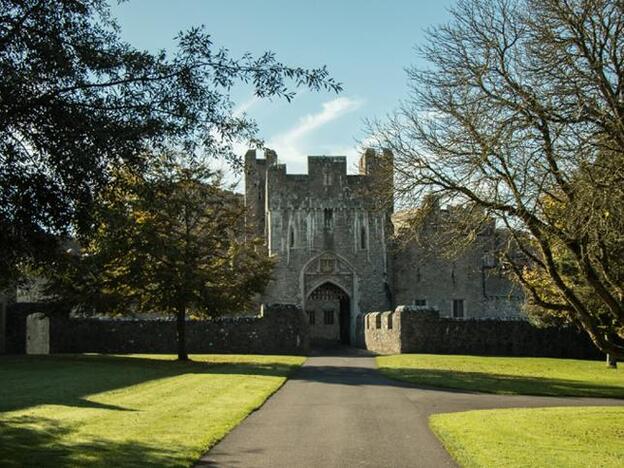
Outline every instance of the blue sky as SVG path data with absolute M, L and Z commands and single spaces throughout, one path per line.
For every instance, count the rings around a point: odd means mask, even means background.
M 355 172 L 358 155 L 357 141 L 364 138 L 362 119 L 381 117 L 392 111 L 408 94 L 405 66 L 421 64 L 413 47 L 424 43 L 424 28 L 449 21 L 448 9 L 452 0 L 427 1 L 423 0 L 382 1 L 364 0 L 289 0 L 132 0 L 112 7 L 122 30 L 123 38 L 140 48 L 151 50 L 165 49 L 172 50 L 175 46 L 174 38 L 179 31 L 203 24 L 217 46 L 227 47 L 235 56 L 248 52 L 260 54 L 268 50 L 275 52 L 279 60 L 287 64 L 308 67 L 327 66 L 332 76 L 344 84 L 344 91 L 338 95 L 326 92 L 316 93 L 302 90 L 291 103 L 281 100 L 257 100 L 249 87 L 239 86 L 231 92 L 239 111 L 244 110 L 258 122 L 261 136 L 271 148 L 277 151 L 280 161 L 287 163 L 289 174 L 306 172 L 306 155 L 347 155 L 349 172 Z

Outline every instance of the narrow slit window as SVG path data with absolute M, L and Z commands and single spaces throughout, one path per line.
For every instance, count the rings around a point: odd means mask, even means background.
M 334 323 L 334 311 L 332 310 L 325 310 L 324 313 L 324 324 L 327 325 L 333 325 Z
M 310 310 L 308 311 L 309 323 L 311 325 L 315 325 L 315 312 L 314 310 Z
M 381 329 L 381 316 L 382 315 L 378 314 L 376 316 L 376 329 Z
M 364 250 L 367 249 L 367 234 L 366 229 L 365 227 L 361 227 L 360 232 L 360 249 Z
M 303 246 L 308 243 L 307 242 L 307 222 L 304 220 L 300 223 L 299 228 L 299 235 L 300 245 Z
M 327 229 L 331 229 L 333 225 L 333 210 L 328 208 L 324 209 L 324 227 Z
M 453 302 L 453 317 L 456 318 L 464 318 L 464 300 L 462 299 L 454 299 Z
M 290 229 L 289 238 L 289 244 L 290 248 L 294 248 L 295 244 L 295 236 L 294 229 L 292 228 Z

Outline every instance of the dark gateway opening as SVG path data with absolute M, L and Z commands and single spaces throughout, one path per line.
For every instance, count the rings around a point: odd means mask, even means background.
M 351 341 L 350 338 L 350 299 L 347 293 L 339 287 L 332 283 L 326 282 L 319 286 L 311 293 L 306 302 L 306 311 L 310 328 L 310 336 L 313 343 L 317 345 L 333 345 L 338 343 L 349 345 Z

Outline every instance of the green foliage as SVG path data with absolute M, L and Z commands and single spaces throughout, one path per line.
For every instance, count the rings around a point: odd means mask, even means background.
M 621 300 L 624 294 L 624 235 L 624 192 L 623 187 L 624 153 L 602 151 L 591 164 L 585 164 L 578 168 L 570 182 L 575 194 L 571 200 L 563 194 L 556 192 L 543 195 L 541 202 L 545 214 L 565 237 L 549 234 L 544 234 L 551 247 L 553 263 L 564 285 L 573 290 L 575 295 L 592 313 L 592 326 L 596 333 L 603 335 L 613 341 L 624 339 L 624 321 L 612 313 L 605 298 L 609 296 Z M 543 323 L 568 322 L 583 325 L 577 318 L 572 307 L 548 307 L 549 304 L 570 304 L 569 300 L 550 274 L 545 263 L 533 261 L 524 267 L 519 276 L 529 296 L 526 309 L 532 317 Z M 564 239 L 582 239 L 582 254 L 580 259 L 571 252 Z M 591 279 L 601 281 L 606 294 L 599 294 L 591 283 Z M 588 278 L 586 271 L 587 264 L 593 270 L 595 278 Z M 538 242 L 533 242 L 533 249 L 536 253 L 539 249 Z
M 516 466 L 554 467 L 575 467 L 582 468 L 590 466 L 619 467 L 624 464 L 624 446 L 621 441 L 624 430 L 624 408 L 592 407 L 564 407 L 558 408 L 508 409 L 474 411 L 433 415 L 430 419 L 431 428 L 458 463 L 464 467 Z
M 114 173 L 123 165 L 139 171 L 153 152 L 161 152 L 164 147 L 175 147 L 189 154 L 201 153 L 238 163 L 231 146 L 239 139 L 258 145 L 255 123 L 245 116 L 233 116 L 229 90 L 238 82 L 250 83 L 259 97 L 275 96 L 291 100 L 294 87 L 340 91 L 342 86 L 329 77 L 325 68 L 307 69 L 283 65 L 270 51 L 256 58 L 248 54 L 232 58 L 227 49 L 217 48 L 202 27 L 178 34 L 178 49 L 170 56 L 163 52 L 151 53 L 137 49 L 121 40 L 106 0 L 58 0 L 53 2 L 36 0 L 0 0 L 0 217 L 0 281 L 14 277 L 19 262 L 42 262 L 55 254 L 59 238 L 89 230 L 92 225 L 92 202 Z
M 172 362 L 175 356 L 166 355 L 96 356 L 0 356 L 0 438 L 0 465 L 13 467 L 32 466 L 89 466 L 108 467 L 165 466 L 188 467 L 281 386 L 291 371 L 303 362 L 304 358 L 289 356 L 194 355 L 192 362 Z
M 197 162 L 182 164 L 172 155 L 156 158 L 145 172 L 119 171 L 98 200 L 93 234 L 82 239 L 83 249 L 79 254 L 68 252 L 47 271 L 49 295 L 89 311 L 126 314 L 130 312 L 151 312 L 175 314 L 178 321 L 178 340 L 181 358 L 185 358 L 184 322 L 187 315 L 210 317 L 225 313 L 243 311 L 250 306 L 254 294 L 262 292 L 269 280 L 273 265 L 260 240 L 247 235 L 244 224 L 244 207 L 241 196 L 224 189 L 219 175 Z
M 262 292 L 268 281 L 273 264 L 258 240 L 247 236 L 244 230 L 244 207 L 240 196 L 225 189 L 218 174 L 197 163 L 182 165 L 169 155 L 155 160 L 148 170 L 141 174 L 124 171 L 118 172 L 114 182 L 102 193 L 95 216 L 97 224 L 93 235 L 86 239 L 81 255 L 67 254 L 68 266 L 63 274 L 50 284 L 50 292 L 60 290 L 76 304 L 82 304 L 112 312 L 125 313 L 129 311 L 177 313 L 180 309 L 200 316 L 215 316 L 223 313 L 244 310 L 255 293 Z M 91 283 L 80 278 L 88 271 Z M 59 271 L 60 263 L 50 274 Z
M 566 359 L 510 357 L 497 357 L 445 355 L 406 354 L 393 356 L 381 356 L 377 358 L 377 363 L 381 371 L 389 377 L 417 384 L 482 392 L 504 394 L 522 394 L 564 396 L 584 396 L 624 398 L 624 382 L 622 378 L 623 370 L 610 369 L 606 372 L 604 362 Z

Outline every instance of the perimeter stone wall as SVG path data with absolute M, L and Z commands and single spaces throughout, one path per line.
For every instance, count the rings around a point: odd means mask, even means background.
M 22 304 L 9 306 L 8 323 L 8 353 L 20 354 L 26 352 L 26 317 L 32 313 L 45 312 L 50 318 L 49 345 L 50 353 L 176 353 L 176 328 L 174 320 L 135 320 L 88 318 L 70 318 L 68 314 L 43 304 Z M 234 353 L 267 354 L 307 354 L 309 350 L 308 326 L 302 311 L 298 306 L 287 304 L 274 304 L 263 307 L 261 315 L 248 317 L 225 317 L 212 320 L 188 320 L 186 334 L 188 352 L 192 354 L 209 353 L 227 354 Z
M 364 348 L 381 354 L 414 353 L 484 355 L 549 357 L 591 359 L 603 359 L 602 355 L 585 334 L 571 327 L 561 328 L 554 327 L 544 328 L 535 327 L 525 320 L 481 320 L 477 319 L 459 320 L 447 318 L 440 318 L 437 310 L 425 307 L 399 306 L 392 312 L 371 312 L 363 316 L 364 330 Z

